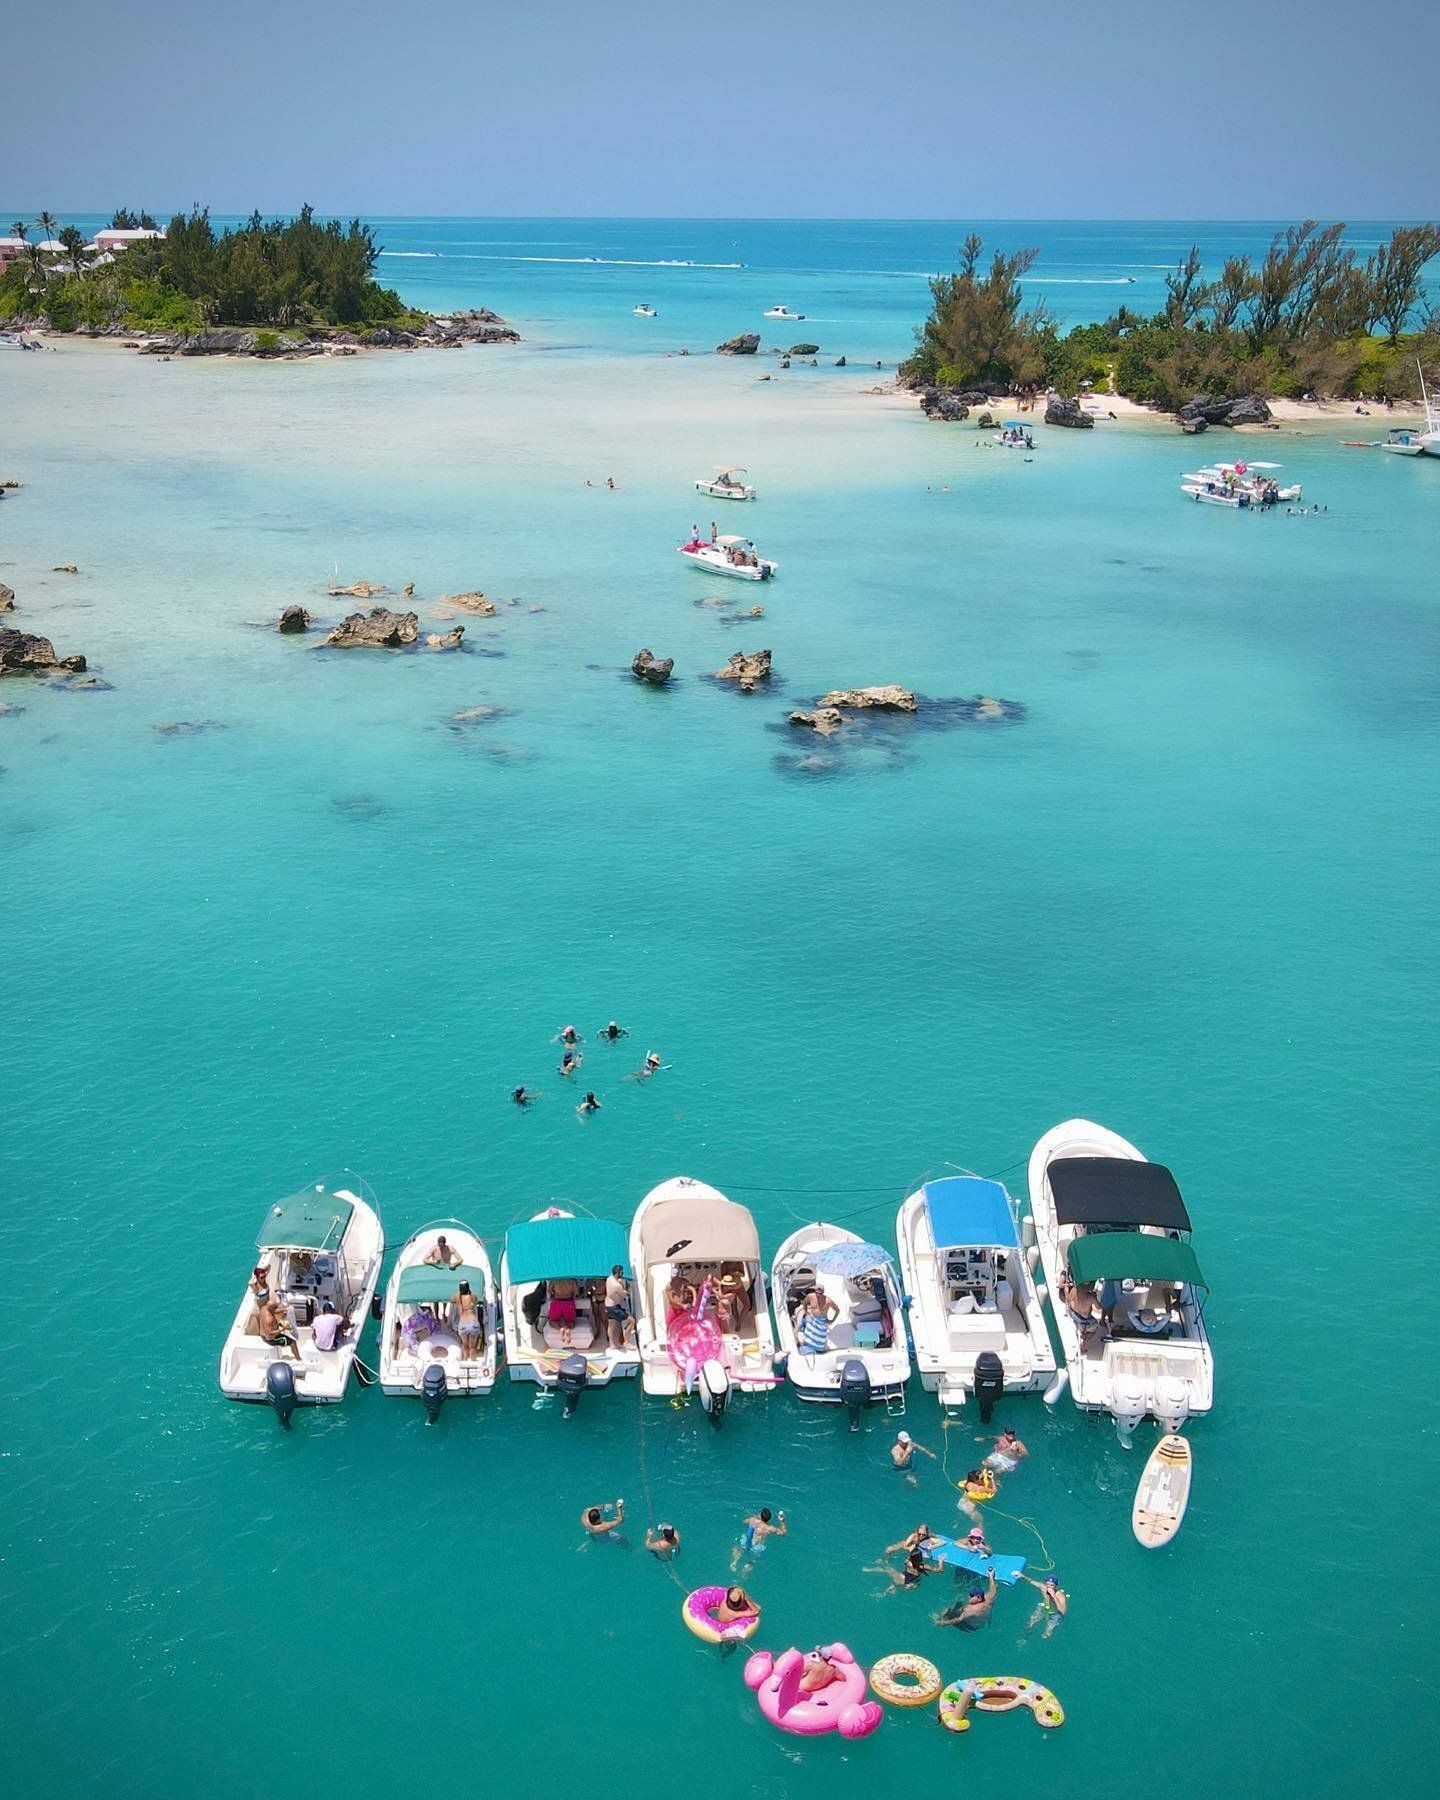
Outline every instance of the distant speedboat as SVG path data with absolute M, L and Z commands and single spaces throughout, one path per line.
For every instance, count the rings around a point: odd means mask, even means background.
M 647 304 L 641 304 L 634 307 L 633 312 L 634 316 L 648 318 L 655 318 L 659 316 L 655 309 Z
M 1001 431 L 995 436 L 994 441 L 1003 447 L 1034 449 L 1033 433 L 1021 422 L 1012 420 L 1003 422 Z
M 1392 453 L 1409 456 L 1416 456 L 1426 453 L 1426 446 L 1423 440 L 1423 435 L 1418 429 L 1409 427 L 1398 427 L 1390 429 L 1386 439 L 1377 446 Z
M 739 535 L 722 536 L 712 541 L 696 538 L 681 546 L 679 552 L 691 566 L 709 574 L 756 581 L 773 578 L 779 565 L 775 562 L 759 556 L 751 540 Z
M 1424 426 L 1412 428 L 1393 428 L 1379 447 L 1392 453 L 1410 456 L 1425 454 L 1440 457 L 1440 397 L 1427 388 L 1423 370 L 1417 357 L 1417 367 L 1425 416 Z
M 765 311 L 763 316 L 767 318 L 796 321 L 804 321 L 806 314 L 793 312 L 784 305 L 778 305 Z
M 743 479 L 746 473 L 744 467 L 728 464 L 717 466 L 714 475 L 710 478 L 697 479 L 694 484 L 697 491 L 714 498 L 733 500 L 755 500 L 757 490 Z

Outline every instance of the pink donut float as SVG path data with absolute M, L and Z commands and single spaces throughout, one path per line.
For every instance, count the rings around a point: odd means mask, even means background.
M 844 1644 L 835 1643 L 821 1651 L 837 1672 L 838 1678 L 813 1693 L 801 1692 L 801 1681 L 811 1660 L 797 1649 L 788 1649 L 775 1659 L 766 1651 L 755 1652 L 747 1661 L 744 1672 L 745 1683 L 756 1692 L 761 1711 L 768 1720 L 782 1730 L 801 1735 L 817 1735 L 834 1731 L 847 1738 L 860 1738 L 873 1732 L 883 1720 L 883 1707 L 867 1698 L 866 1676 Z
M 692 1633 L 706 1642 L 715 1643 L 742 1641 L 752 1636 L 760 1623 L 759 1613 L 721 1625 L 715 1615 L 728 1590 L 723 1586 L 706 1586 L 690 1592 L 682 1604 L 682 1619 Z

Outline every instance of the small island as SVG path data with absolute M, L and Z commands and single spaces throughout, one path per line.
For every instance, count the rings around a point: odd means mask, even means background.
M 224 354 L 280 358 L 381 349 L 453 348 L 469 343 L 519 342 L 518 334 L 488 308 L 439 316 L 415 310 L 373 279 L 380 248 L 371 229 L 360 221 L 318 220 L 308 204 L 293 218 L 264 220 L 257 211 L 242 225 L 217 232 L 205 207 L 175 216 L 163 230 L 150 214 L 121 209 L 93 240 L 46 212 L 37 217 L 34 231 L 21 219 L 0 242 L 0 327 L 16 332 L 45 332 L 120 339 L 147 353 L 183 355 Z
M 1021 282 L 1039 254 L 1033 247 L 1008 254 L 996 250 L 987 271 L 981 267 L 982 240 L 972 234 L 961 249 L 959 269 L 931 280 L 932 311 L 916 334 L 916 350 L 900 370 L 901 385 L 919 391 L 927 415 L 957 420 L 989 396 L 1049 394 L 1053 424 L 1090 424 L 1074 401 L 1081 392 L 1108 392 L 1157 410 L 1230 423 L 1263 422 L 1268 399 L 1354 398 L 1367 395 L 1409 400 L 1419 397 L 1418 362 L 1440 359 L 1440 316 L 1426 306 L 1422 272 L 1440 249 L 1440 225 L 1401 226 L 1366 260 L 1344 242 L 1345 225 L 1308 221 L 1277 232 L 1262 262 L 1234 256 L 1209 280 L 1197 246 L 1166 278 L 1167 300 L 1161 311 L 1146 318 L 1122 306 L 1105 322 L 1076 326 L 1063 336 L 1044 302 L 1026 307 Z

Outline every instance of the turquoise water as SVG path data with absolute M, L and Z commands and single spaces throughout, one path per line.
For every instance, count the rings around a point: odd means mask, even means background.
M 1440 468 L 1344 450 L 1345 429 L 1263 440 L 1326 516 L 1247 518 L 1182 505 L 1175 487 L 1195 448 L 1160 425 L 1042 437 L 1030 464 L 863 392 L 867 377 L 607 353 L 622 328 L 567 275 L 528 272 L 516 306 L 501 265 L 479 264 L 444 293 L 516 315 L 521 348 L 288 366 L 160 364 L 102 348 L 0 360 L 1 461 L 27 483 L 0 506 L 0 576 L 18 591 L 20 624 L 88 653 L 113 692 L 4 687 L 0 735 L 6 1104 L 0 1583 L 10 1779 L 58 1794 L 242 1793 L 295 1767 L 371 1791 L 536 1776 L 608 1758 L 709 1795 L 860 1795 L 883 1785 L 1177 1778 L 1196 1793 L 1433 1793 L 1434 1613 L 1423 1597 L 1437 1444 L 1426 1414 L 1435 1355 L 1406 1278 L 1422 1267 L 1434 1139 L 1436 568 Z M 1140 1552 L 1127 1517 L 1141 1458 L 1069 1406 L 1007 1405 L 1033 1455 L 999 1505 L 1035 1522 L 1074 1602 L 1055 1638 L 1026 1637 L 1030 1592 L 1003 1593 L 983 1639 L 936 1629 L 937 1591 L 881 1598 L 862 1565 L 918 1521 L 959 1517 L 936 1465 L 908 1492 L 889 1470 L 881 1415 L 860 1435 L 784 1394 L 739 1403 L 721 1430 L 626 1387 L 587 1397 L 569 1425 L 512 1387 L 424 1426 L 419 1408 L 364 1390 L 280 1433 L 267 1413 L 221 1401 L 214 1369 L 264 1205 L 302 1180 L 348 1163 L 378 1189 L 392 1245 L 429 1217 L 455 1212 L 490 1236 L 552 1197 L 624 1219 L 655 1180 L 688 1170 L 752 1205 L 768 1252 L 797 1221 L 822 1215 L 884 1237 L 916 1179 L 951 1162 L 1022 1181 L 1034 1138 L 1069 1115 L 1097 1117 L 1176 1169 L 1196 1219 L 1218 1361 L 1218 1411 L 1192 1426 L 1197 1490 L 1174 1548 Z M 580 1506 L 616 1494 L 681 1526 L 686 1586 L 720 1578 L 742 1511 L 783 1504 L 793 1531 L 754 1571 L 768 1648 L 842 1638 L 864 1659 L 912 1648 L 960 1674 L 1026 1673 L 1055 1688 L 1069 1721 L 1053 1738 L 1016 1715 L 953 1738 L 917 1711 L 856 1746 L 774 1734 L 738 1676 L 680 1627 L 678 1587 L 639 1550 L 577 1544 Z M 344 657 L 253 627 L 295 598 L 332 617 L 322 585 L 340 575 L 416 584 L 419 603 L 474 585 L 521 603 L 467 629 L 467 656 Z M 750 463 L 763 496 L 740 520 L 783 565 L 759 625 L 726 625 L 672 549 L 702 511 L 687 482 L 726 456 Z M 898 729 L 824 751 L 781 728 L 786 708 L 831 686 L 895 679 L 936 697 L 996 693 L 1028 709 L 1010 728 Z M 585 1062 L 605 1110 L 582 1122 L 553 1072 L 555 1028 L 615 1016 L 635 1035 Z M 734 648 L 772 646 L 781 692 L 745 697 L 704 680 Z M 623 671 L 641 643 L 678 661 L 671 691 L 640 690 Z M 890 361 L 905 348 L 883 301 L 851 328 Z M 643 1088 L 617 1079 L 652 1044 L 673 1067 Z M 1023 1525 L 991 1518 L 994 1547 L 1044 1557 Z M 749 322 L 732 289 L 696 344 Z M 776 291 L 766 272 L 755 298 L 810 310 L 799 274 Z M 907 1425 L 939 1451 L 939 1419 L 917 1389 Z M 823 265 L 811 227 L 794 227 L 788 267 Z M 458 733 L 449 715 L 483 702 L 507 715 Z M 547 1091 L 524 1115 L 504 1098 L 521 1079 Z M 970 1463 L 971 1421 L 952 1432 L 951 1473 Z M 171 738 L 151 727 L 184 719 L 227 728 Z

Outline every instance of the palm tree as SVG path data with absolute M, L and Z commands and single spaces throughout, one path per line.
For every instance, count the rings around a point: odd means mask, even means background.
M 24 220 L 16 220 L 11 227 L 12 235 L 23 243 L 28 241 L 28 227 Z
M 60 234 L 58 221 L 54 215 L 47 211 L 41 211 L 37 216 L 36 222 L 40 229 L 44 238 L 48 240 L 57 240 Z
M 78 277 L 84 269 L 84 251 L 86 247 L 86 241 L 83 234 L 74 225 L 67 225 L 60 231 L 59 240 L 64 247 L 74 274 Z

